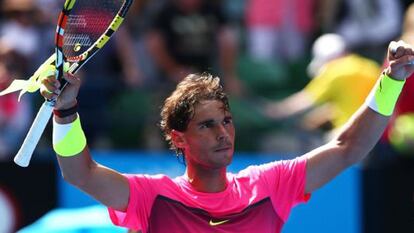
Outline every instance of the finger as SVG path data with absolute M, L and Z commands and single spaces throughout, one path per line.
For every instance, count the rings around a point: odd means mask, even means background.
M 58 92 L 60 85 L 59 81 L 55 79 L 55 78 L 51 76 L 51 77 L 46 78 L 41 80 L 42 87 L 43 86 L 45 86 L 45 91 L 52 93 L 58 93 Z
M 414 62 L 414 56 L 410 55 L 405 55 L 407 56 L 404 56 L 400 58 L 398 63 L 399 63 L 403 66 L 408 65 L 412 65 Z
M 57 93 L 51 92 L 50 89 L 49 91 L 45 85 L 42 85 L 40 89 L 40 91 L 41 95 L 47 99 L 56 99 L 58 95 Z
M 412 55 L 408 55 L 398 58 L 398 60 L 393 60 L 395 61 L 390 62 L 390 67 L 395 70 L 396 69 L 400 69 L 402 67 L 409 65 L 414 65 L 414 56 Z
M 395 56 L 396 52 L 397 52 L 398 44 L 396 41 L 391 41 L 389 45 L 389 51 L 391 55 Z
M 397 41 L 399 42 L 392 41 L 389 46 L 389 51 L 391 55 L 395 58 L 398 58 L 404 55 L 405 53 L 405 49 L 404 42 L 400 40 L 401 41 Z
M 389 48 L 390 52 L 394 58 L 398 58 L 405 55 L 414 55 L 414 51 L 413 47 L 409 44 L 405 43 L 405 42 L 401 40 L 397 42 L 391 42 Z
M 76 86 L 80 85 L 80 79 L 72 74 L 68 73 L 65 73 L 64 78 L 67 82 L 73 85 L 78 85 Z

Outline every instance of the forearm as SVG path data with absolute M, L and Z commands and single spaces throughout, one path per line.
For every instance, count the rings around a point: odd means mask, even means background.
M 388 56 L 390 64 L 386 71 L 386 75 L 382 75 L 368 97 L 365 103 L 352 117 L 341 130 L 337 137 L 327 144 L 305 155 L 307 159 L 306 178 L 306 185 L 305 189 L 307 193 L 311 192 L 325 184 L 346 168 L 364 158 L 376 143 L 382 134 L 392 113 L 397 100 L 406 79 L 413 73 L 414 69 L 412 61 L 414 60 L 414 50 L 406 44 L 402 42 L 391 42 L 389 47 Z
M 306 187 L 305 189 L 306 193 L 310 193 L 327 183 L 345 169 L 363 159 L 373 147 L 381 135 L 388 121 L 388 117 L 380 115 L 364 105 L 360 108 L 342 129 L 337 136 L 325 145 L 314 150 L 303 156 L 307 157 Z
M 103 204 L 103 205 L 111 207 L 118 210 L 125 210 L 128 202 L 129 195 L 128 182 L 126 178 L 113 170 L 96 163 L 91 157 L 87 146 L 79 155 L 68 158 L 58 156 L 58 162 L 63 176 L 66 181 L 84 191 Z
M 387 124 L 389 118 L 392 114 L 399 95 L 404 85 L 406 77 L 397 76 L 394 79 L 391 75 L 389 67 L 381 76 L 368 97 L 364 106 L 347 124 L 341 134 L 337 138 L 339 145 L 343 145 L 350 150 L 349 155 L 358 161 L 368 153 L 376 143 L 383 132 Z
M 76 98 L 78 94 L 80 86 L 80 79 L 71 75 L 65 75 L 64 77 L 68 82 L 66 88 L 59 94 L 59 81 L 53 76 L 45 77 L 42 82 L 41 94 L 48 99 L 57 99 L 53 112 L 54 116 L 53 123 L 53 148 L 57 155 L 59 164 L 64 178 L 69 182 L 78 187 L 105 205 L 118 210 L 125 210 L 128 203 L 129 195 L 129 187 L 127 178 L 113 170 L 103 167 L 92 160 L 88 149 L 86 137 L 82 129 L 81 123 L 77 109 L 77 102 Z
M 376 144 L 381 136 L 388 122 L 389 118 L 374 111 L 364 104 L 353 116 L 332 141 L 331 143 L 337 145 L 345 161 L 347 166 L 351 165 L 363 159 Z
M 118 210 L 125 210 L 128 202 L 129 193 L 128 182 L 126 178 L 117 172 L 101 165 L 94 161 L 91 156 L 87 144 L 81 144 L 84 145 L 78 153 L 69 154 L 60 152 L 62 150 L 56 150 L 56 146 L 54 145 L 57 155 L 59 165 L 63 176 L 66 181 L 77 187 L 90 195 L 103 204 Z M 75 121 L 80 117 L 76 114 L 63 118 L 55 117 L 54 131 L 63 124 L 75 124 Z M 75 141 L 83 137 L 78 133 L 79 135 L 73 137 L 74 134 L 67 139 L 72 139 L 71 143 L 76 146 L 77 142 Z
M 334 139 L 334 143 L 343 148 L 346 156 L 346 161 L 353 163 L 360 161 L 374 146 L 382 134 L 388 122 L 389 118 L 392 114 L 399 95 L 403 87 L 405 80 L 391 78 L 387 75 L 383 74 L 379 79 L 368 97 L 365 103 L 347 123 L 340 132 L 338 136 Z
M 93 168 L 96 164 L 92 159 L 89 153 L 88 147 L 84 147 L 86 148 L 80 153 L 74 156 L 68 157 L 63 157 L 58 154 L 57 153 L 57 157 L 62 176 L 68 182 L 74 185 L 79 187 L 84 186 L 84 184 L 88 179 L 91 175 Z
M 63 177 L 68 182 L 78 186 L 80 183 L 85 181 L 88 176 L 89 178 L 94 163 L 91 158 L 87 145 L 77 153 L 69 156 L 61 152 L 62 150 L 56 151 L 56 146 L 58 138 L 57 134 L 60 134 L 60 129 L 56 129 L 63 126 L 67 126 L 74 123 L 79 116 L 77 114 L 73 114 L 66 117 L 62 117 L 54 116 L 54 146 Z M 61 141 L 68 140 L 63 138 Z

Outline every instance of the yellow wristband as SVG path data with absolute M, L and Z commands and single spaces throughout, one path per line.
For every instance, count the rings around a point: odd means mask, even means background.
M 65 157 L 69 157 L 74 156 L 82 152 L 85 147 L 87 143 L 86 138 L 81 126 L 79 115 L 78 115 L 75 121 L 69 124 L 58 124 L 54 119 L 53 130 L 53 147 L 56 153 L 60 156 Z
M 384 116 L 392 116 L 396 103 L 404 85 L 405 81 L 400 80 L 396 80 L 391 78 L 385 74 L 382 74 L 366 100 L 366 103 L 368 107 Z

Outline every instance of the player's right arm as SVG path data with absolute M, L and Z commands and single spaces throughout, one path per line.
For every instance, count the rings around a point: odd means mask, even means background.
M 65 180 L 87 193 L 97 200 L 105 205 L 114 209 L 123 211 L 126 210 L 129 198 L 129 187 L 127 178 L 119 173 L 113 170 L 103 166 L 94 161 L 91 156 L 87 144 L 80 152 L 70 156 L 63 156 L 57 152 L 58 162 L 63 176 Z M 77 77 L 66 75 L 65 78 L 69 83 L 58 97 L 60 83 L 52 76 L 45 79 L 42 82 L 41 94 L 46 98 L 50 99 L 57 96 L 57 101 L 54 109 L 59 110 L 69 109 L 77 104 L 77 97 L 80 86 L 80 81 Z M 79 117 L 77 113 L 63 117 L 54 116 L 54 131 L 58 125 L 62 125 L 73 124 Z

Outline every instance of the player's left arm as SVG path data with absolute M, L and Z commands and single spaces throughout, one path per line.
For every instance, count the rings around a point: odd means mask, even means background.
M 345 125 L 336 137 L 325 145 L 310 152 L 304 155 L 307 159 L 305 192 L 310 193 L 322 186 L 331 180 L 342 171 L 348 167 L 362 160 L 376 144 L 383 132 L 390 117 L 376 111 L 364 104 Z M 391 42 L 388 51 L 389 65 L 385 72 L 392 79 L 403 81 L 414 72 L 414 66 L 412 63 L 414 60 L 414 48 L 401 41 L 399 42 Z M 385 89 L 384 84 L 378 88 Z

